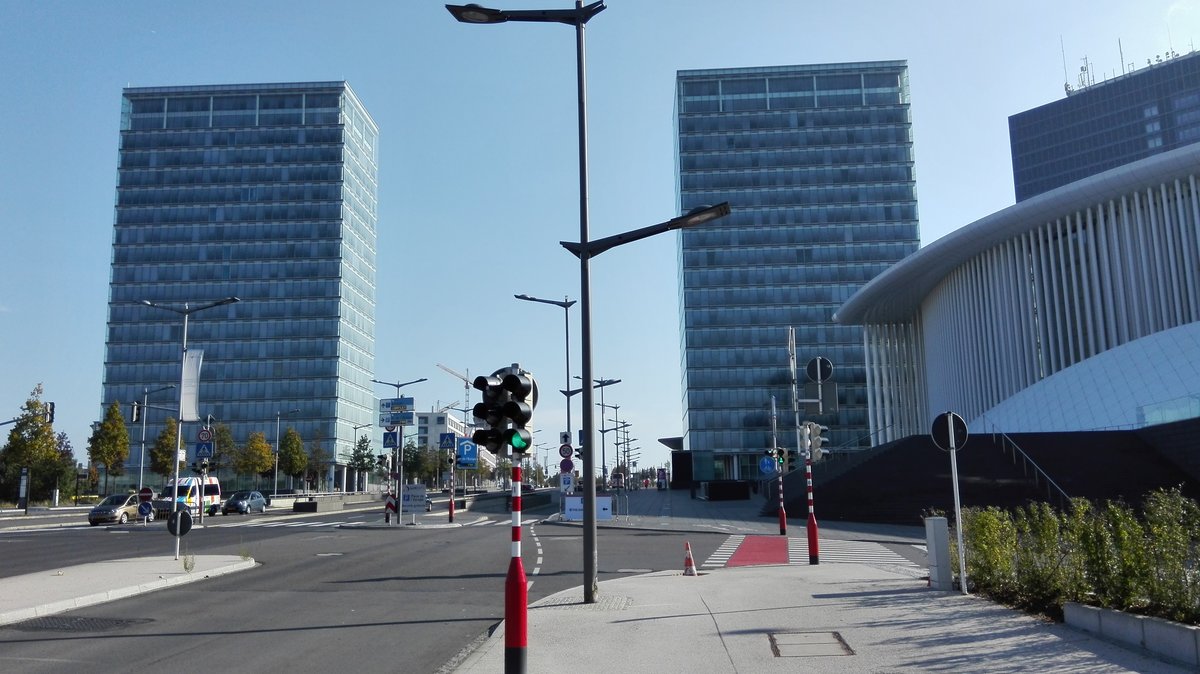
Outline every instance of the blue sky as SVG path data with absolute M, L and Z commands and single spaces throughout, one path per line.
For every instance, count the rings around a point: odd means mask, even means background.
M 429 378 L 406 389 L 421 409 L 463 402 L 463 383 L 436 367 L 437 362 L 474 376 L 517 361 L 537 375 L 543 395 L 535 415 L 536 442 L 556 445 L 564 414 L 563 314 L 559 308 L 515 301 L 512 294 L 578 298 L 579 264 L 557 242 L 579 239 L 574 31 L 552 24 L 462 25 L 436 1 L 332 2 L 311 1 L 107 2 L 0 1 L 0 81 L 5 97 L 0 116 L 0 417 L 11 419 L 39 381 L 57 408 L 56 429 L 67 432 L 82 459 L 91 421 L 99 418 L 121 87 L 347 79 L 381 128 L 376 377 L 390 381 Z M 676 216 L 672 127 L 674 75 L 680 69 L 904 59 L 909 63 L 922 241 L 927 243 L 1013 202 L 1007 116 L 1063 97 L 1064 67 L 1073 83 L 1086 56 L 1098 81 L 1121 70 L 1121 59 L 1140 65 L 1169 49 L 1185 54 L 1200 37 L 1200 0 L 1013 0 L 1004 3 L 753 0 L 612 0 L 587 28 L 591 234 L 595 239 Z M 662 464 L 669 455 L 656 439 L 681 433 L 676 243 L 670 234 L 608 251 L 592 265 L 594 375 L 623 381 L 605 391 L 641 447 L 641 465 Z M 571 310 L 573 374 L 579 374 L 579 308 Z M 567 8 L 569 0 L 498 7 Z M 579 428 L 578 396 L 572 422 Z

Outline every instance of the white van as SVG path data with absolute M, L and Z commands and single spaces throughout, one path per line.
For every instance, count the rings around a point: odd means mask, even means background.
M 221 490 L 218 478 L 210 476 L 205 478 L 195 477 L 182 477 L 178 479 L 177 502 L 186 504 L 191 511 L 198 513 L 198 509 L 202 507 L 209 513 L 214 512 L 221 505 Z M 171 511 L 171 500 L 176 488 L 176 481 L 172 478 L 162 490 L 154 503 L 155 510 L 158 517 L 167 517 Z

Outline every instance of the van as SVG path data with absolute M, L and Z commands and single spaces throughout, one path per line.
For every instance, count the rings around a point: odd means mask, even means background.
M 210 476 L 205 478 L 195 477 L 182 477 L 178 479 L 177 502 L 186 504 L 191 511 L 198 513 L 199 508 L 204 508 L 206 512 L 212 513 L 221 506 L 221 490 L 218 478 Z M 176 480 L 170 479 L 154 502 L 157 517 L 165 517 L 171 513 L 171 500 L 176 488 Z

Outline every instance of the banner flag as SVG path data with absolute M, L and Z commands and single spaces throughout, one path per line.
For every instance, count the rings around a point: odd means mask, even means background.
M 187 422 L 196 422 L 201 420 L 198 411 L 198 390 L 201 366 L 204 352 L 199 349 L 193 349 L 185 352 L 183 367 L 180 403 L 180 421 Z

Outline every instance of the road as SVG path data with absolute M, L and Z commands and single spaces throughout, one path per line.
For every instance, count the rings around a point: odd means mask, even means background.
M 188 554 L 229 554 L 253 557 L 260 564 L 256 569 L 0 629 L 0 670 L 7 672 L 58 672 L 68 668 L 160 670 L 164 664 L 196 663 L 194 669 L 273 671 L 284 667 L 318 669 L 354 667 L 390 671 L 435 672 L 503 618 L 505 576 L 510 560 L 510 527 L 507 515 L 493 514 L 484 522 L 476 513 L 460 513 L 456 528 L 400 527 L 391 530 L 343 528 L 339 524 L 379 520 L 378 512 L 366 512 L 282 517 L 278 515 L 206 518 L 204 529 L 194 529 L 181 541 L 184 560 Z M 84 525 L 25 531 L 0 530 L 1 575 L 13 575 L 90 561 L 172 553 L 173 542 L 161 523 L 92 528 Z M 601 529 L 598 539 L 600 581 L 634 573 L 682 568 L 683 540 L 689 540 L 697 556 L 708 556 L 727 536 L 720 534 Z M 530 585 L 529 602 L 582 583 L 582 531 L 576 527 L 533 523 L 524 527 L 524 566 Z M 419 515 L 428 524 L 445 523 L 445 512 Z

